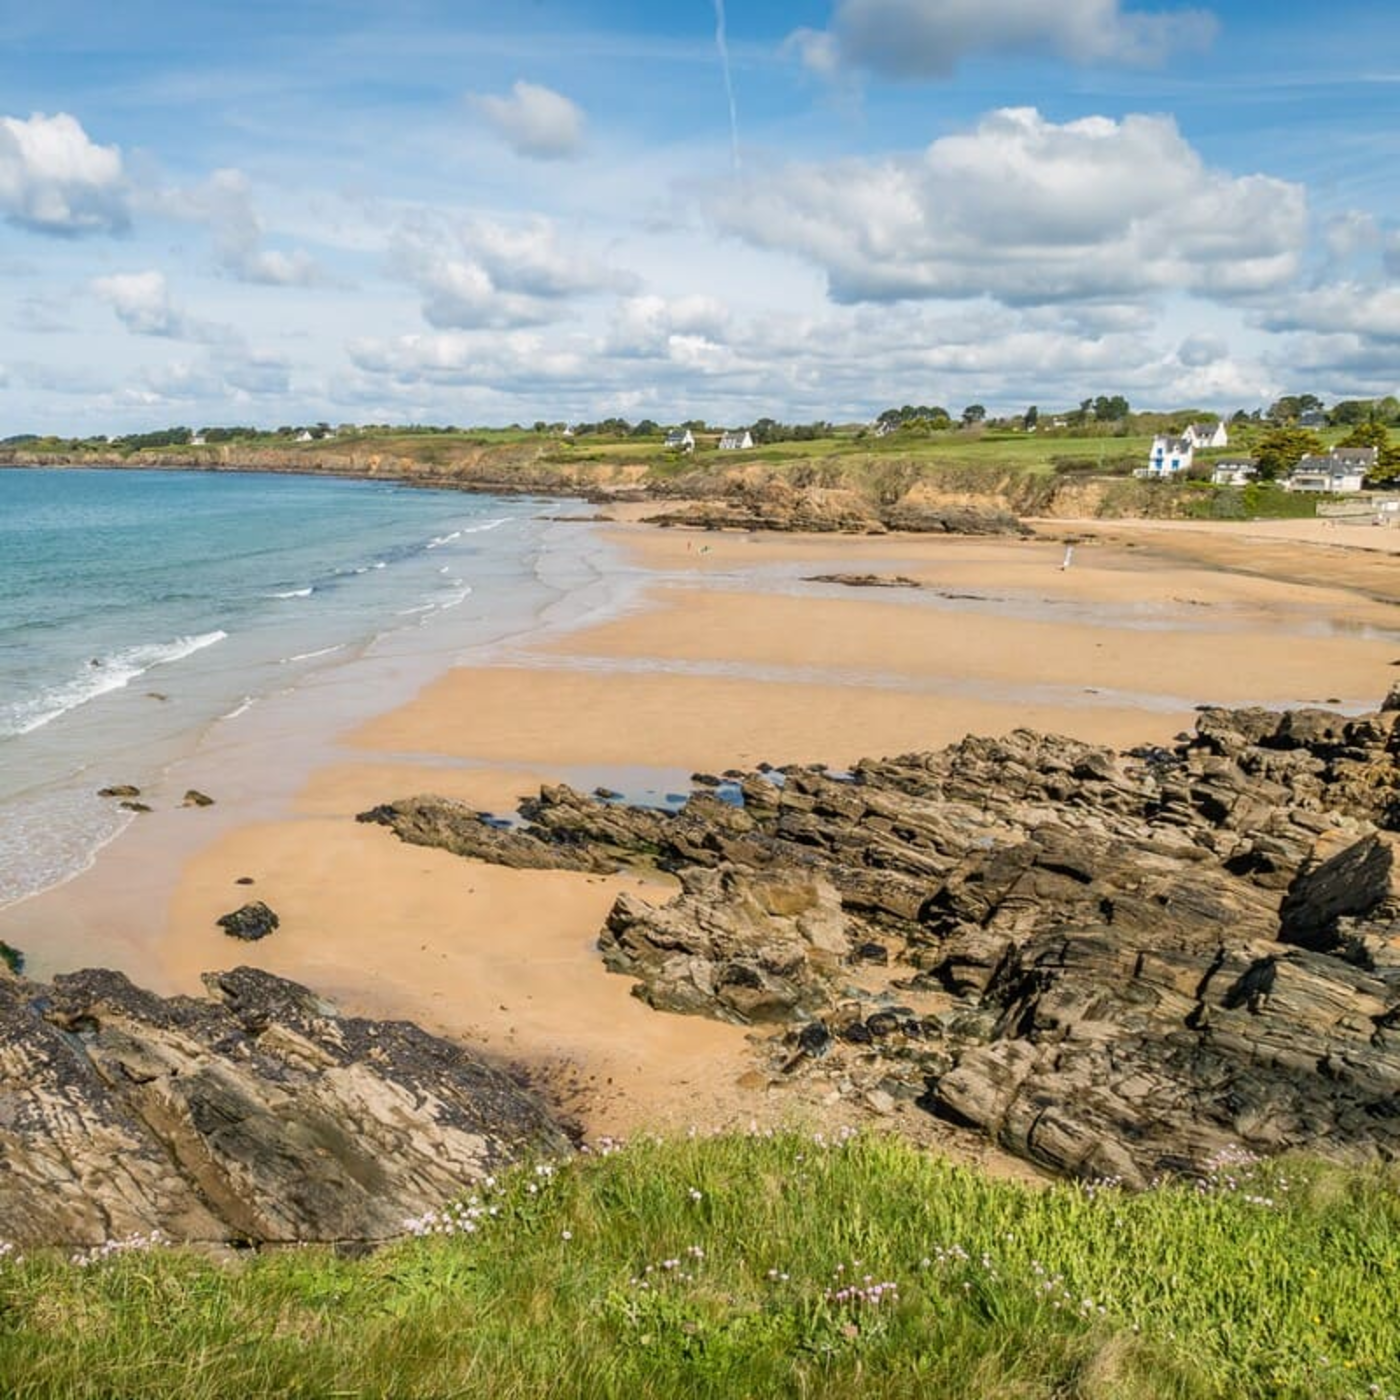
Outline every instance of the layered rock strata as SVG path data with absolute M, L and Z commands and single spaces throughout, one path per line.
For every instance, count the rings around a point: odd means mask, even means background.
M 1123 753 L 1023 729 L 1001 739 L 970 738 L 943 751 L 861 762 L 848 776 L 809 766 L 749 773 L 695 791 L 678 812 L 650 811 L 547 786 L 505 834 L 469 808 L 424 798 L 366 813 L 404 836 L 500 863 L 592 870 L 642 862 L 678 875 L 682 891 L 667 904 L 620 897 L 599 937 L 605 965 L 632 978 L 650 1005 L 776 1029 L 762 1048 L 774 1083 L 814 1080 L 820 1088 L 884 1110 L 901 1100 L 984 1131 L 1007 1149 L 1056 1172 L 1144 1183 L 1167 1171 L 1198 1172 L 1227 1145 L 1271 1153 L 1294 1147 L 1349 1156 L 1400 1157 L 1400 712 L 1207 710 L 1176 746 Z

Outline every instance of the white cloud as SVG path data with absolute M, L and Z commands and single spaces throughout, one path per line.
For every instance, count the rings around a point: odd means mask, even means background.
M 1395 343 L 1400 341 L 1400 286 L 1376 286 L 1355 282 L 1340 282 L 1324 285 L 1289 295 L 1258 315 L 1258 322 L 1266 329 L 1277 332 L 1300 331 L 1326 335 L 1348 334 L 1390 343 L 1393 356 Z
M 0 213 L 11 223 L 42 233 L 65 235 L 122 231 L 129 225 L 128 194 L 121 152 L 117 147 L 95 145 L 75 117 L 63 112 L 52 117 L 37 112 L 27 120 L 0 117 Z
M 1050 55 L 1081 64 L 1155 65 L 1177 50 L 1204 47 L 1213 39 L 1218 25 L 1208 12 L 1192 9 L 1125 13 L 1118 0 L 837 0 L 828 31 L 798 30 L 790 40 L 808 67 L 829 77 L 844 67 L 905 80 L 948 77 L 964 58 L 980 53 Z
M 155 190 L 143 197 L 151 209 L 166 216 L 207 225 L 219 266 L 239 281 L 268 286 L 312 286 L 326 281 L 317 262 L 303 250 L 283 251 L 264 247 L 265 227 L 255 208 L 251 184 L 242 170 L 220 168 L 198 187 Z
M 547 87 L 519 80 L 513 84 L 510 95 L 478 95 L 472 100 L 493 129 L 520 157 L 549 160 L 573 158 L 582 152 L 585 120 L 582 110 L 570 99 Z
M 237 338 L 232 329 L 190 317 L 173 299 L 165 275 L 157 269 L 142 272 L 115 274 L 94 279 L 90 285 L 98 299 L 110 306 L 120 322 L 134 335 L 217 343 L 233 343 Z
M 1208 168 L 1167 116 L 1130 115 L 1119 121 L 1097 116 L 1057 125 L 1033 109 L 1005 109 L 988 114 L 972 131 L 939 139 L 917 156 L 790 166 L 713 191 L 710 210 L 719 227 L 760 246 L 798 253 L 825 269 L 832 298 L 841 301 L 990 296 L 1015 305 L 1102 298 L 1121 301 L 1164 289 L 1243 297 L 1275 289 L 1295 277 L 1308 233 L 1304 188 L 1262 175 L 1238 177 Z
M 436 329 L 517 328 L 547 323 L 567 314 L 570 301 L 602 292 L 632 289 L 636 279 L 585 251 L 565 248 L 552 221 L 536 217 L 514 226 L 481 219 L 447 227 L 426 225 L 401 234 L 392 257 L 396 268 L 423 293 L 423 317 Z
M 184 334 L 185 318 L 173 302 L 165 276 L 156 269 L 138 273 L 117 274 L 95 279 L 91 285 L 98 298 L 110 306 L 120 321 L 134 334 L 178 338 Z

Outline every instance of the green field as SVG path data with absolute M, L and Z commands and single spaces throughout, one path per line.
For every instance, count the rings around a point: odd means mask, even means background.
M 940 1400 L 1250 1400 L 1255 1397 L 1337 1400 L 1400 1393 L 1400 1197 L 1394 1171 L 1224 1161 L 1209 1179 L 1130 1196 L 1111 1186 L 1025 1185 L 946 1165 L 897 1140 L 859 1135 L 827 1142 L 797 1133 L 642 1143 L 553 1168 L 523 1169 L 420 1228 L 439 1231 L 356 1260 L 311 1247 L 218 1263 L 178 1249 L 138 1248 L 79 1266 L 59 1257 L 0 1262 L 0 1392 L 12 1400 L 297 1397 L 490 1397 L 495 1400 L 547 1397 L 936 1397 Z

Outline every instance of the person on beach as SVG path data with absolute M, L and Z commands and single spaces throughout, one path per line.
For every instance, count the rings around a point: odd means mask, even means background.
M 1073 543 L 1066 545 L 1065 553 L 1060 568 L 1061 572 L 1067 570 L 1071 565 L 1073 559 L 1074 549 Z

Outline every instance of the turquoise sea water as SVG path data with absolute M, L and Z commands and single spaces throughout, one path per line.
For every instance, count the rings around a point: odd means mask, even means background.
M 420 490 L 384 483 L 258 475 L 67 470 L 0 471 L 0 906 L 52 884 L 80 868 L 129 816 L 94 796 L 95 787 L 118 781 L 148 781 L 161 765 L 187 752 L 211 729 L 330 667 L 372 652 L 407 658 L 445 639 L 465 645 L 526 630 L 566 590 L 539 572 L 544 524 L 538 501 Z

